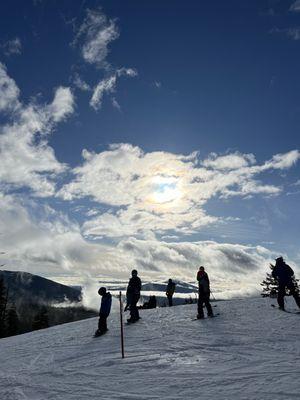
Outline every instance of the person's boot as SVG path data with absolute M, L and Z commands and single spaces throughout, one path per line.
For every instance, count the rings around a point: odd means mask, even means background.
M 204 315 L 200 314 L 197 314 L 197 319 L 204 319 Z

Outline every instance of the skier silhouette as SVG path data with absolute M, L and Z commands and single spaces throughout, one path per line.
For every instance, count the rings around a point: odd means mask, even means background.
M 213 313 L 211 305 L 209 301 L 210 297 L 210 283 L 208 275 L 205 271 L 204 267 L 202 266 L 201 265 L 197 274 L 197 278 L 199 285 L 198 309 L 198 313 L 197 318 L 199 319 L 203 319 L 204 317 L 203 304 L 205 304 L 207 310 L 207 314 L 209 317 L 213 317 Z
M 166 295 L 168 299 L 169 307 L 173 306 L 173 303 L 172 298 L 175 291 L 175 288 L 176 284 L 171 280 L 173 279 L 169 279 L 168 282 L 168 284 L 166 290 Z
M 98 295 L 102 296 L 101 305 L 99 313 L 98 329 L 95 333 L 95 336 L 99 336 L 107 332 L 107 317 L 109 316 L 111 308 L 112 298 L 111 293 L 107 292 L 105 287 L 101 287 L 98 291 Z
M 286 287 L 290 292 L 290 294 L 294 297 L 295 301 L 300 309 L 300 298 L 292 279 L 294 272 L 290 266 L 285 263 L 283 257 L 278 257 L 274 268 L 272 272 L 272 276 L 278 281 L 278 294 L 277 299 L 280 310 L 285 310 L 284 303 L 284 297 L 286 294 Z
M 140 319 L 137 304 L 140 297 L 141 285 L 141 281 L 139 277 L 137 276 L 138 274 L 137 270 L 133 269 L 131 273 L 132 276 L 129 281 L 127 288 L 126 296 L 127 298 L 127 303 L 129 307 L 130 311 L 130 318 L 126 321 L 129 323 L 133 323 L 139 320 Z

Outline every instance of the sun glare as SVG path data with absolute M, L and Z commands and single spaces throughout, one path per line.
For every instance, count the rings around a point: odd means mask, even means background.
M 150 199 L 152 203 L 161 204 L 171 203 L 180 198 L 181 197 L 181 193 L 178 187 L 178 179 L 171 177 L 166 177 L 158 176 L 153 179 L 152 186 L 152 193 Z

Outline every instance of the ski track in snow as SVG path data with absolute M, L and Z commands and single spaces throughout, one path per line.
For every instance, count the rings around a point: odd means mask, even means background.
M 112 315 L 108 322 L 110 330 L 104 337 L 92 338 L 97 325 L 95 318 L 58 326 L 43 330 L 0 340 L 0 400 L 36 400 L 153 399 L 194 399 L 233 400 L 278 400 L 300 399 L 300 379 L 299 315 L 284 313 L 269 306 L 277 301 L 268 299 L 242 299 L 218 302 L 215 311 L 221 313 L 217 318 L 193 321 L 196 311 L 196 304 L 140 311 L 142 318 L 138 323 L 124 327 L 125 337 L 125 360 L 121 359 L 118 315 Z M 288 308 L 297 309 L 292 299 L 288 299 Z

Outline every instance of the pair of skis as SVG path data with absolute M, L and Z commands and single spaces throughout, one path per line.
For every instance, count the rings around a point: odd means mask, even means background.
M 192 318 L 192 321 L 197 321 L 201 320 L 206 319 L 214 318 L 220 315 L 220 313 L 215 313 L 217 314 L 213 314 L 213 315 L 201 318 L 197 318 L 196 316 L 196 318 Z
M 272 307 L 279 310 L 280 311 L 287 313 L 294 314 L 300 314 L 300 310 L 288 310 L 282 309 L 278 306 L 274 304 L 271 304 L 271 308 Z

